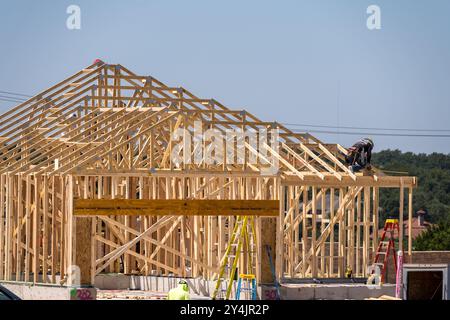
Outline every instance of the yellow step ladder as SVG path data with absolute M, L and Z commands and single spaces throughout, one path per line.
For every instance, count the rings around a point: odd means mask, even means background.
M 237 216 L 235 224 L 224 255 L 220 262 L 219 272 L 214 291 L 212 295 L 213 300 L 217 299 L 219 292 L 225 292 L 224 299 L 228 300 L 230 298 L 234 280 L 236 275 L 236 270 L 240 259 L 245 259 L 245 264 L 246 272 L 239 272 L 242 274 L 250 274 L 254 275 L 256 270 L 256 237 L 254 221 L 256 219 L 252 216 Z M 228 281 L 225 289 L 221 290 L 222 283 Z

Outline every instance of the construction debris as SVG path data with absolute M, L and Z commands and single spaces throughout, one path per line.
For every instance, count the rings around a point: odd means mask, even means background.
M 402 299 L 391 296 L 385 295 L 383 295 L 377 298 L 372 298 L 374 297 L 368 298 L 364 299 L 366 300 L 400 300 Z
M 167 294 L 163 294 L 158 292 L 145 291 L 127 290 L 99 290 L 97 293 L 97 300 L 164 300 L 167 298 Z

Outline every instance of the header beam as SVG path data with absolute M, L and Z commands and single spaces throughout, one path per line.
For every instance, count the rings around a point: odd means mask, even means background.
M 74 199 L 74 215 L 79 216 L 128 215 L 151 215 L 194 216 L 237 216 L 241 215 L 252 216 L 279 216 L 279 200 L 165 200 L 159 199 L 155 200 L 133 199 Z

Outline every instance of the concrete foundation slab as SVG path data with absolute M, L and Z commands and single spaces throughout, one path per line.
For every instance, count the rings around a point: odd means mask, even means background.
M 378 297 L 382 295 L 395 295 L 395 285 L 387 284 L 380 286 L 369 286 L 362 284 L 282 284 L 280 288 L 282 299 L 293 300 L 362 300 L 371 297 Z
M 342 283 L 322 284 L 300 283 L 285 283 L 280 286 L 280 291 L 281 299 L 286 300 L 344 300 L 348 299 L 357 300 L 384 295 L 395 296 L 395 285 L 387 284 L 380 286 L 368 286 L 362 283 Z M 102 274 L 95 277 L 95 286 L 101 290 L 117 290 L 144 291 L 166 293 L 171 289 L 177 286 L 178 282 L 181 278 L 175 277 L 152 276 L 116 275 L 114 274 Z M 190 288 L 192 298 L 207 298 L 212 295 L 216 282 L 214 281 L 209 281 L 199 278 L 185 278 Z M 260 285 L 258 289 L 258 297 L 263 300 L 276 300 L 276 287 L 272 285 Z M 235 297 L 236 284 L 234 282 L 231 297 Z M 224 290 L 226 283 L 222 283 Z
M 0 284 L 23 300 L 96 300 L 96 288 L 82 288 L 62 286 L 54 285 L 38 284 L 19 282 L 0 281 Z

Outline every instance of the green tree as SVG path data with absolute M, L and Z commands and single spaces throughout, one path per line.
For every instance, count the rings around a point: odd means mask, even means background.
M 447 155 L 439 153 L 425 154 L 416 154 L 409 152 L 403 153 L 399 150 L 385 150 L 373 154 L 372 160 L 372 164 L 382 170 L 398 171 L 405 172 L 409 175 L 418 177 L 418 187 L 414 190 L 413 205 L 413 211 L 415 212 L 420 209 L 425 209 L 429 213 L 426 219 L 432 223 L 436 223 L 446 221 L 450 215 L 450 154 Z M 383 189 L 380 193 L 380 227 L 384 224 L 384 220 L 391 215 L 397 216 L 399 211 L 399 189 Z M 405 191 L 405 205 L 407 202 L 407 194 Z
M 413 245 L 414 250 L 421 251 L 426 251 L 430 250 L 433 251 L 446 250 L 450 250 L 450 222 L 446 221 L 447 222 L 442 222 L 435 226 L 430 228 L 426 231 L 420 235 L 414 240 Z

